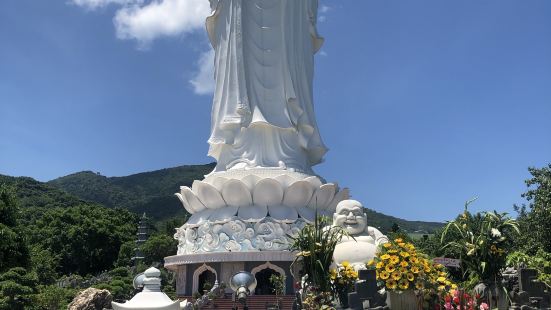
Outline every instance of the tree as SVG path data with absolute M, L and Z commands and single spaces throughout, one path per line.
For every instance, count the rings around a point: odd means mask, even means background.
M 29 253 L 26 245 L 24 236 L 18 226 L 18 207 L 16 197 L 12 189 L 0 183 L 0 269 L 0 273 L 10 268 L 19 266 L 24 267 L 28 267 L 29 257 Z
M 145 264 L 151 264 L 155 262 L 163 262 L 165 257 L 175 255 L 178 243 L 173 237 L 162 234 L 157 234 L 151 236 L 141 247 L 142 252 L 145 257 Z
M 43 285 L 48 285 L 52 284 L 56 281 L 58 277 L 57 268 L 59 264 L 59 257 L 48 250 L 42 248 L 38 245 L 33 245 L 31 248 L 31 265 L 38 278 L 38 282 Z
M 39 286 L 39 293 L 34 296 L 35 305 L 37 309 L 51 310 L 66 309 L 68 304 L 72 301 L 77 292 L 77 289 L 66 288 L 62 288 L 55 285 L 50 285 L 48 286 Z
M 21 267 L 15 267 L 0 275 L 0 310 L 21 310 L 28 309 L 32 304 L 32 296 L 35 292 L 37 283 L 36 274 L 27 272 L 27 270 Z
M 539 248 L 551 253 L 551 163 L 547 166 L 540 169 L 532 167 L 528 168 L 532 177 L 525 181 L 528 189 L 522 196 L 529 202 L 529 210 L 524 206 L 514 206 L 519 214 L 518 218 L 522 232 L 523 232 L 517 243 L 519 247 L 533 255 Z
M 132 264 L 132 258 L 134 257 L 135 253 L 136 242 L 134 240 L 130 240 L 130 241 L 125 242 L 120 246 L 118 256 L 116 263 L 116 267 L 131 266 Z
M 130 299 L 134 290 L 133 285 L 133 277 L 135 276 L 132 272 L 130 267 L 118 267 L 108 272 L 108 276 L 106 280 L 95 284 L 92 286 L 99 289 L 107 289 L 113 296 L 114 300 L 118 301 L 122 301 Z
M 31 219 L 26 224 L 30 242 L 39 246 L 43 249 L 48 251 L 54 256 L 59 258 L 59 271 L 64 274 L 77 273 L 81 275 L 94 274 L 111 269 L 117 259 L 121 244 L 134 239 L 137 225 L 137 216 L 129 211 L 120 209 L 110 209 L 96 205 L 88 204 L 83 204 L 68 208 L 54 208 L 46 210 L 41 217 L 28 217 Z M 34 208 L 27 208 L 25 212 L 34 212 Z

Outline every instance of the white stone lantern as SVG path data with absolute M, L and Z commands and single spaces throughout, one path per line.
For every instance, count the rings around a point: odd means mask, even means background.
M 113 309 L 116 310 L 179 310 L 181 309 L 179 301 L 172 301 L 166 294 L 161 291 L 161 281 L 160 277 L 161 273 L 158 269 L 151 267 L 144 272 L 143 285 L 143 291 L 137 294 L 130 300 L 123 304 L 112 302 Z

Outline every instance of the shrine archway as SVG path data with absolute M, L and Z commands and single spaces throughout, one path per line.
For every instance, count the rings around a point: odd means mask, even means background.
M 269 280 L 272 275 L 281 275 L 285 276 L 285 271 L 280 267 L 269 262 L 258 266 L 252 269 L 251 272 L 255 277 L 257 281 L 257 286 L 254 293 L 256 295 L 275 295 L 274 287 Z M 283 289 L 284 295 L 286 291 L 285 281 L 283 284 Z

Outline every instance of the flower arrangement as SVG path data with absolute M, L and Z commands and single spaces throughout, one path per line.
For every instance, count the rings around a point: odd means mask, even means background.
M 441 265 L 434 263 L 424 255 L 417 252 L 415 246 L 411 243 L 405 242 L 400 237 L 382 245 L 377 255 L 374 259 L 367 263 L 368 268 L 375 268 L 378 280 L 380 285 L 391 291 L 397 291 L 414 290 L 421 291 L 435 286 L 435 290 L 443 291 L 447 286 L 452 287 L 452 283 L 447 279 L 447 274 Z
M 457 289 L 453 289 L 448 292 L 444 294 L 441 301 L 443 303 L 437 309 L 454 310 L 489 310 L 489 306 L 486 302 L 481 302 L 479 296 L 475 296 L 471 295 L 464 291 Z
M 330 278 L 333 284 L 336 293 L 342 306 L 345 308 L 348 307 L 347 293 L 354 291 L 354 284 L 358 278 L 358 273 L 347 261 L 343 261 L 341 266 L 330 270 Z

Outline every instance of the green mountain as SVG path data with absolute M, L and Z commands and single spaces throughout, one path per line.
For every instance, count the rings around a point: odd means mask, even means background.
M 366 208 L 366 212 L 368 220 L 369 225 L 374 227 L 378 227 L 381 231 L 386 232 L 391 231 L 394 224 L 398 225 L 400 229 L 406 232 L 411 233 L 425 234 L 429 233 L 433 233 L 436 229 L 444 227 L 444 223 L 436 222 L 414 221 L 410 221 L 383 214 L 373 210 Z
M 185 211 L 180 202 L 173 194 L 179 191 L 180 186 L 191 186 L 193 180 L 202 179 L 214 169 L 214 163 L 204 165 L 189 165 L 135 174 L 122 177 L 108 177 L 89 171 L 72 174 L 49 181 L 47 184 L 58 188 L 87 201 L 96 202 L 111 208 L 118 207 L 127 209 L 140 214 L 144 212 L 150 217 L 158 220 L 170 218 L 179 215 L 183 215 Z
M 60 206 L 65 207 L 77 205 L 84 201 L 98 203 L 110 208 L 120 207 L 139 214 L 145 212 L 150 217 L 157 221 L 161 221 L 184 216 L 186 212 L 179 201 L 173 194 L 179 191 L 179 186 L 191 186 L 193 180 L 201 179 L 214 168 L 214 164 L 190 165 L 164 169 L 119 177 L 107 177 L 91 171 L 85 171 L 72 174 L 44 183 L 25 177 L 12 177 L 0 175 L 0 182 L 15 185 L 22 207 L 31 206 L 47 207 Z M 431 233 L 436 229 L 442 227 L 443 223 L 434 222 L 410 221 L 386 215 L 366 208 L 369 225 L 380 228 L 383 232 L 389 232 L 395 223 L 403 230 L 409 232 Z
M 44 207 L 48 208 L 55 207 L 66 207 L 73 206 L 83 203 L 82 199 L 63 190 L 49 184 L 37 181 L 29 177 L 16 177 L 0 175 L 0 184 L 6 184 L 16 190 L 17 196 L 20 206 L 24 208 L 29 207 Z

